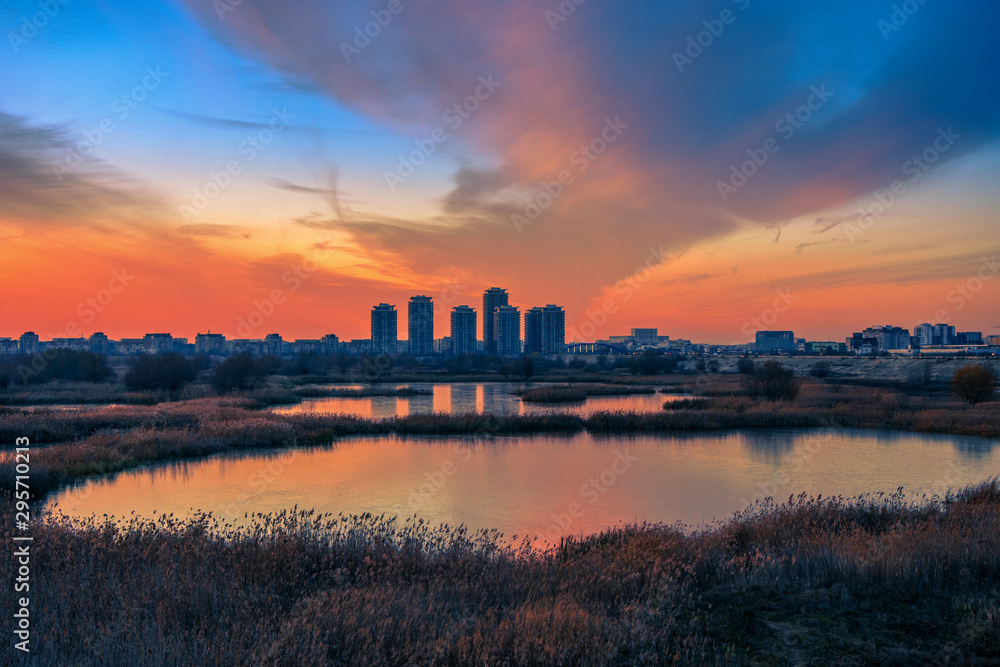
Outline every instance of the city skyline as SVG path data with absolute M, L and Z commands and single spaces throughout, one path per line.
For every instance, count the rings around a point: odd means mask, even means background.
M 608 7 L 586 2 L 567 16 L 527 2 L 442 3 L 396 14 L 363 49 L 353 42 L 379 8 L 306 2 L 292 10 L 271 0 L 208 4 L 167 0 L 115 7 L 89 0 L 60 4 L 56 16 L 36 27 L 37 1 L 15 0 L 9 12 L 0 85 L 12 92 L 0 105 L 0 232 L 6 327 L 60 333 L 68 323 L 118 336 L 136 330 L 230 331 L 256 312 L 269 312 L 267 327 L 294 337 L 325 330 L 332 320 L 349 336 L 366 331 L 369 305 L 439 291 L 472 295 L 467 284 L 505 284 L 521 310 L 549 302 L 564 304 L 567 331 L 595 328 L 595 339 L 637 323 L 684 331 L 688 337 L 734 342 L 781 297 L 790 300 L 775 325 L 812 338 L 877 321 L 963 321 L 963 329 L 990 331 L 1000 310 L 995 211 L 999 209 L 1000 95 L 990 81 L 998 60 L 990 32 L 1000 8 L 979 2 L 919 3 L 915 14 L 894 19 L 892 6 L 853 1 L 828 14 L 789 2 L 770 9 L 748 2 L 726 3 L 727 18 L 697 2 Z M 128 62 L 109 68 L 106 53 L 133 52 Z M 439 313 L 434 328 L 449 326 Z

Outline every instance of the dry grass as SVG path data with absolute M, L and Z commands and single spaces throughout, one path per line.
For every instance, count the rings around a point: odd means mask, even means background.
M 256 516 L 248 529 L 219 524 L 210 516 L 117 524 L 52 518 L 34 529 L 33 653 L 39 664 L 501 665 L 748 664 L 992 664 L 1000 653 L 1000 486 L 993 480 L 932 504 L 910 505 L 899 496 L 821 499 L 794 498 L 782 506 L 757 506 L 710 530 L 694 534 L 661 525 L 630 526 L 567 541 L 545 553 L 487 531 L 478 533 L 377 516 L 333 516 L 301 511 Z M 14 578 L 14 559 L 0 559 L 0 578 Z M 3 537 L 9 544 L 12 521 L 4 520 Z
M 973 405 L 948 397 L 912 395 L 896 389 L 857 387 L 804 383 L 798 398 L 793 401 L 763 401 L 742 396 L 722 396 L 664 403 L 664 413 L 632 416 L 596 415 L 588 420 L 587 427 L 603 430 L 622 428 L 624 423 L 633 423 L 636 430 L 704 429 L 709 430 L 756 427 L 794 427 L 831 426 L 865 428 L 885 428 L 932 433 L 944 433 L 995 438 L 1000 437 L 1000 401 Z

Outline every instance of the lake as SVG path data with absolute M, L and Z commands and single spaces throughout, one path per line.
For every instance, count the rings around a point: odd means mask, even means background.
M 511 392 L 527 385 L 517 383 L 411 383 L 395 385 L 383 385 L 386 389 L 406 387 L 433 394 L 407 397 L 383 396 L 356 398 L 340 397 L 305 399 L 299 404 L 272 407 L 274 411 L 287 414 L 310 412 L 340 413 L 369 418 L 382 418 L 435 412 L 456 414 L 473 412 L 497 414 L 532 414 L 558 412 L 568 412 L 585 416 L 601 410 L 660 411 L 664 402 L 686 398 L 687 396 L 656 393 L 619 396 L 596 396 L 579 403 L 539 403 L 523 402 Z M 541 383 L 527 386 L 546 386 Z M 351 388 L 361 388 L 360 384 Z
M 532 534 L 540 541 L 556 541 L 564 534 L 589 534 L 625 522 L 642 521 L 704 525 L 725 517 L 768 495 L 782 501 L 797 493 L 847 496 L 873 492 L 892 492 L 903 485 L 911 498 L 981 481 L 1000 472 L 1000 449 L 997 442 L 975 438 L 880 431 L 795 429 L 685 435 L 597 436 L 586 432 L 568 436 L 406 438 L 389 436 L 350 438 L 322 448 L 245 453 L 139 469 L 84 483 L 53 496 L 46 505 L 75 516 L 123 515 L 123 507 L 147 518 L 163 513 L 187 516 L 199 509 L 240 522 L 245 512 L 268 512 L 297 506 L 331 513 L 417 515 L 433 523 L 464 524 L 471 528 L 498 528 L 508 536 Z

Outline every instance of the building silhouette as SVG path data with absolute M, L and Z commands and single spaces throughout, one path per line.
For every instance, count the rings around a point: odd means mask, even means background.
M 272 355 L 280 356 L 283 354 L 284 342 L 280 334 L 272 333 L 265 336 L 264 341 L 266 352 L 267 354 Z
M 197 354 L 214 355 L 221 355 L 225 353 L 226 349 L 226 339 L 223 334 L 213 333 L 210 332 L 205 334 L 197 333 L 195 339 L 195 350 Z
M 524 353 L 529 354 L 536 353 L 546 355 L 560 354 L 565 347 L 565 314 L 562 308 L 552 304 L 543 307 L 534 307 L 524 313 Z
M 453 308 L 450 316 L 451 324 L 451 354 L 458 355 L 475 354 L 477 350 L 476 327 L 476 310 L 467 305 L 460 305 Z
M 95 332 L 88 338 L 89 348 L 91 352 L 102 354 L 107 354 L 110 352 L 111 346 L 108 336 L 102 332 Z
M 434 340 L 433 321 L 434 311 L 432 298 L 427 296 L 419 295 L 411 297 L 408 306 L 408 336 L 409 354 L 416 356 L 426 356 L 434 353 Z
M 521 352 L 521 319 L 519 309 L 513 306 L 503 305 L 496 309 L 493 314 L 494 324 L 496 335 L 495 347 L 497 356 L 519 356 Z
M 483 308 L 481 314 L 483 347 L 485 354 L 498 354 L 497 344 L 498 336 L 496 329 L 496 320 L 494 316 L 499 308 L 508 305 L 508 295 L 506 290 L 498 287 L 492 287 L 483 292 Z
M 34 331 L 28 331 L 21 335 L 19 339 L 19 350 L 21 354 L 35 354 L 39 352 L 39 337 Z
M 381 303 L 371 309 L 371 353 L 376 354 L 395 354 L 397 350 L 397 313 L 394 306 L 386 303 Z
M 796 340 L 792 331 L 757 331 L 755 349 L 757 353 L 768 353 L 791 352 L 797 349 Z
M 917 346 L 929 346 L 950 345 L 955 343 L 957 336 L 955 327 L 942 323 L 935 324 L 929 323 L 920 323 L 915 326 L 913 330 L 912 337 Z

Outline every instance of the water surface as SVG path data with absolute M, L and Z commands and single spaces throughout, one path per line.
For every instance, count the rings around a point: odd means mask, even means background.
M 297 506 L 327 512 L 417 515 L 434 523 L 458 524 L 556 540 L 562 534 L 592 533 L 623 522 L 642 521 L 703 525 L 727 516 L 768 495 L 784 501 L 792 494 L 852 495 L 893 491 L 903 485 L 912 498 L 983 480 L 1000 472 L 1000 450 L 992 440 L 879 431 L 772 430 L 674 436 L 600 437 L 585 432 L 566 437 L 421 438 L 384 436 L 346 439 L 330 447 L 222 456 L 131 471 L 110 478 L 91 481 L 56 495 L 48 504 L 72 515 L 123 515 L 125 507 L 146 518 L 160 512 L 184 517 L 199 509 L 237 521 L 247 512 L 268 512 Z

